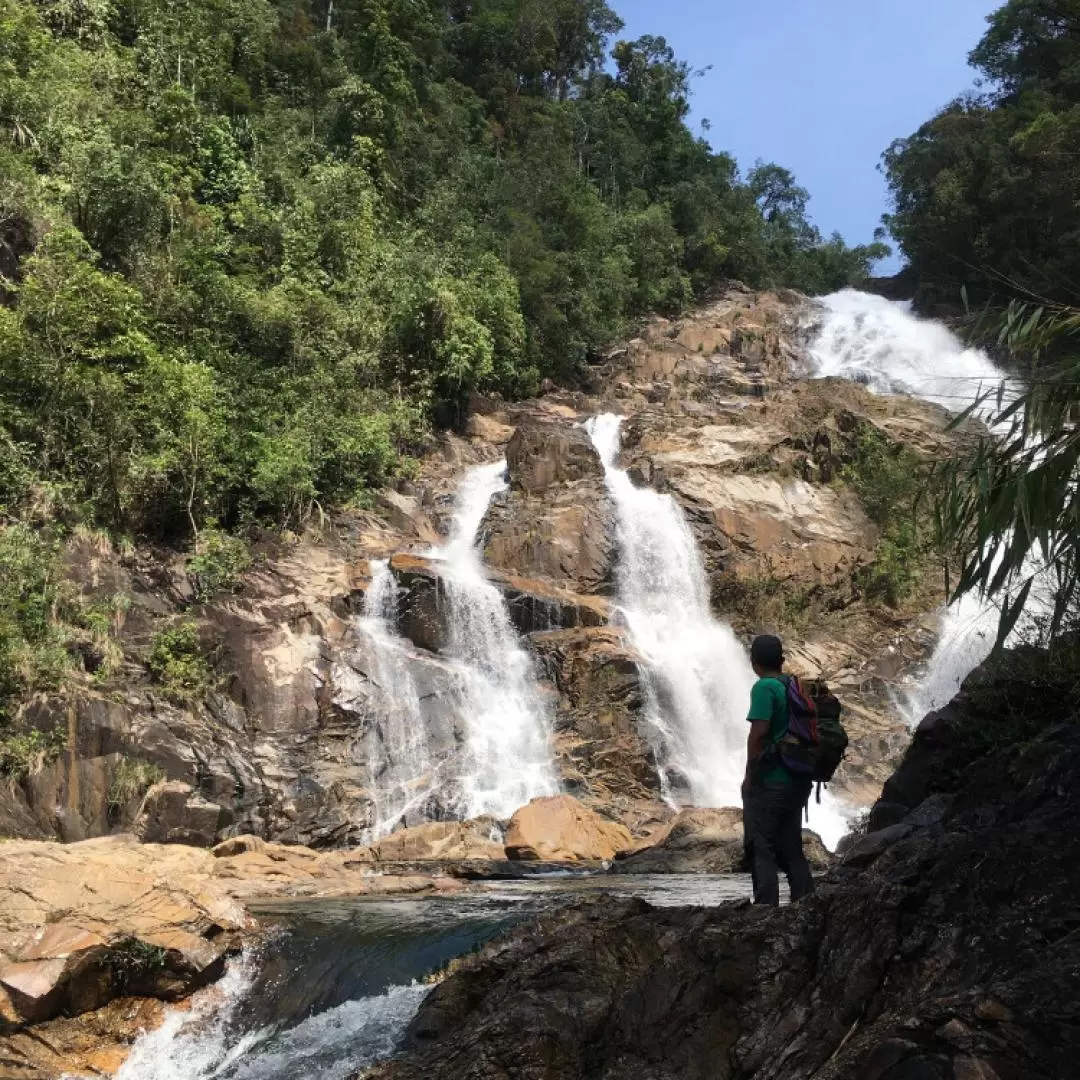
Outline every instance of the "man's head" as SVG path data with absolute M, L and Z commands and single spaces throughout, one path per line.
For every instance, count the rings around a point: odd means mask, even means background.
M 761 677 L 767 674 L 781 673 L 783 667 L 784 657 L 781 639 L 773 635 L 760 635 L 753 640 L 750 651 L 751 664 L 756 674 Z

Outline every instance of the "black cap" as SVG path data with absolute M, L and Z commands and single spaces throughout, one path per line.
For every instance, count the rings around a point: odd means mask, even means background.
M 751 662 L 763 669 L 770 671 L 778 671 L 782 668 L 784 660 L 783 648 L 781 639 L 774 635 L 760 635 L 753 640 L 750 651 Z

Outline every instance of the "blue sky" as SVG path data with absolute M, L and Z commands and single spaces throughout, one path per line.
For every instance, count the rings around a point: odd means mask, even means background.
M 868 242 L 888 205 L 884 178 L 876 171 L 881 153 L 893 139 L 911 134 L 931 115 L 975 82 L 965 58 L 985 30 L 985 18 L 1004 0 L 663 0 L 608 0 L 626 24 L 621 36 L 664 35 L 679 57 L 695 68 L 713 67 L 694 83 L 692 127 L 707 117 L 712 126 L 707 136 L 714 147 L 732 152 L 745 171 L 759 158 L 789 167 L 811 194 L 810 215 L 824 234 L 838 229 L 849 243 Z

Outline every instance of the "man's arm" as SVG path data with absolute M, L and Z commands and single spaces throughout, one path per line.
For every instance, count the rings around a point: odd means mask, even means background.
M 747 742 L 747 761 L 742 790 L 744 797 L 747 793 L 751 783 L 751 775 L 753 767 L 765 752 L 770 734 L 770 721 L 766 719 L 751 721 Z

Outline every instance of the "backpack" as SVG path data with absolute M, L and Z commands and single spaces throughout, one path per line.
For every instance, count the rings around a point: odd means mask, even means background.
M 822 682 L 813 682 L 805 690 L 795 676 L 785 676 L 784 681 L 786 686 L 789 720 L 787 732 L 776 744 L 781 763 L 791 772 L 812 779 L 820 784 L 830 782 L 844 755 L 848 744 L 848 737 L 840 721 L 842 705 Z

